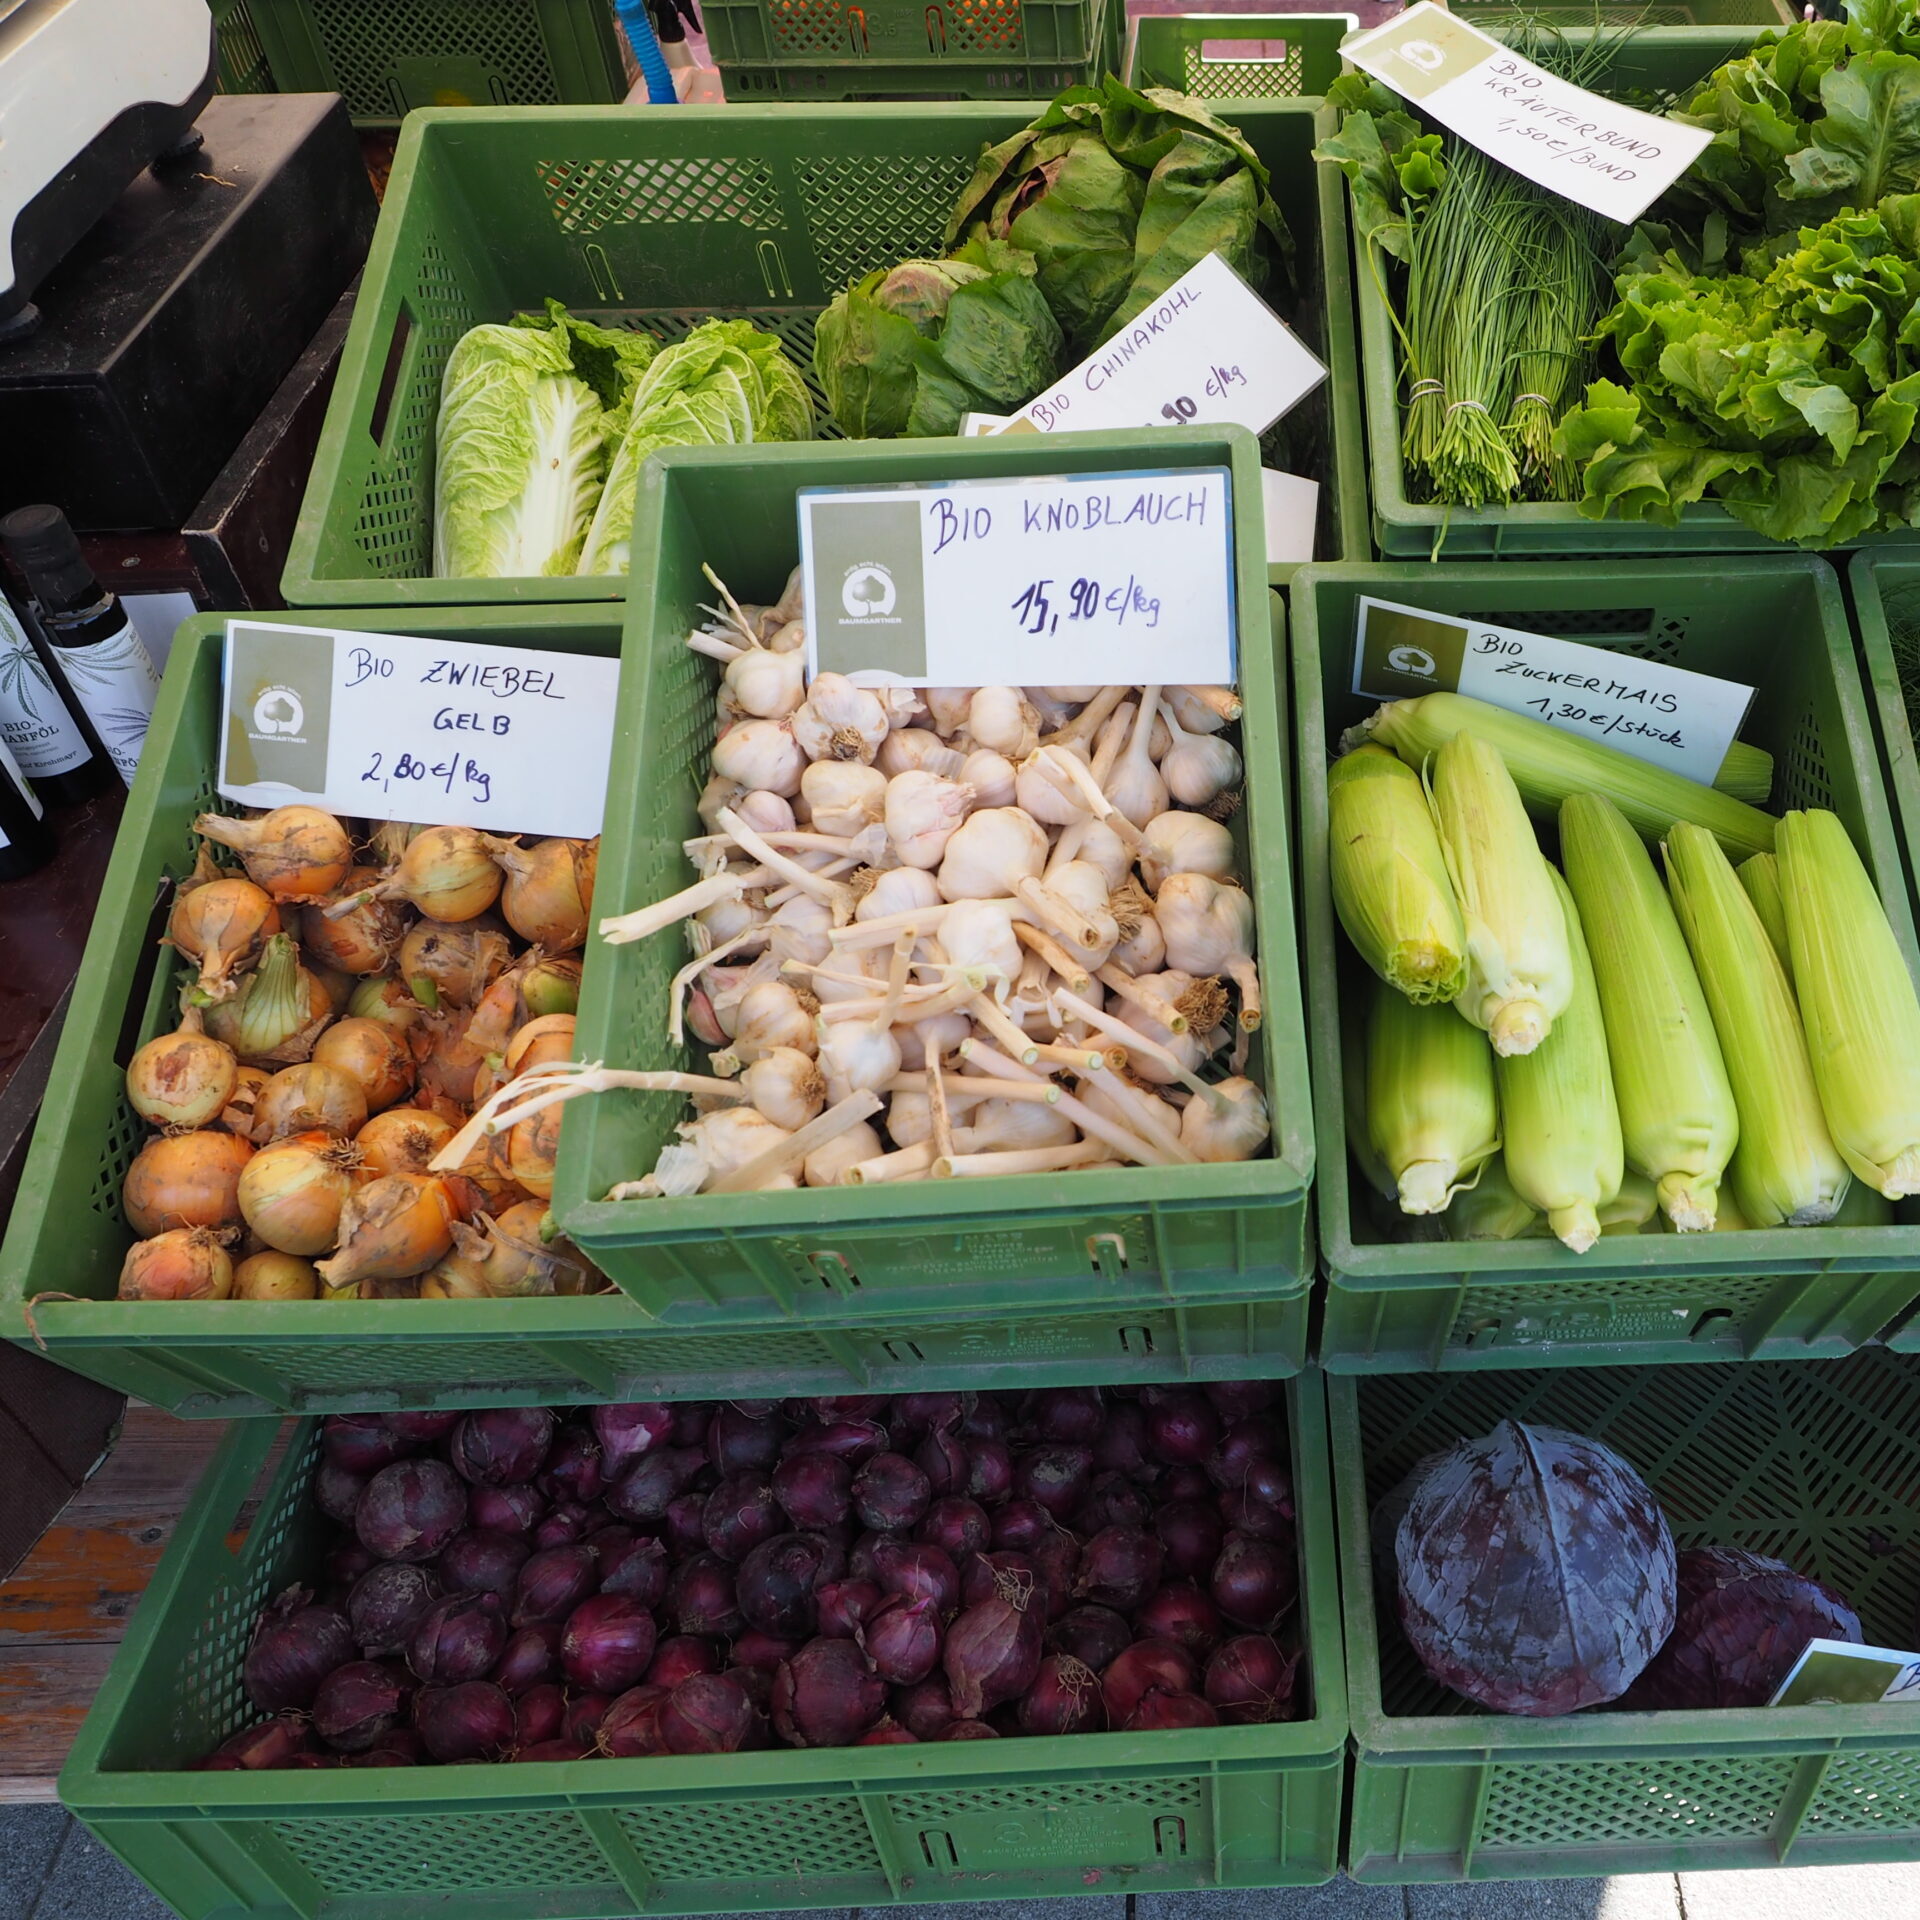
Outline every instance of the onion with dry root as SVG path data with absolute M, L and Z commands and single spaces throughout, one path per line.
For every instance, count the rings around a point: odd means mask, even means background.
M 231 998 L 240 988 L 243 971 L 258 957 L 266 941 L 281 930 L 281 917 L 274 899 L 250 878 L 226 877 L 184 881 L 169 920 L 169 939 L 178 951 L 200 966 L 196 987 L 202 1000 L 209 1003 Z
M 124 1258 L 116 1298 L 128 1301 L 165 1300 L 223 1300 L 234 1292 L 235 1271 L 227 1246 L 235 1236 L 232 1231 L 199 1227 L 169 1229 L 134 1243 Z
M 278 808 L 257 819 L 240 819 L 212 813 L 200 815 L 193 824 L 197 834 L 237 851 L 250 878 L 276 901 L 285 904 L 327 902 L 345 878 L 351 867 L 352 841 L 336 816 L 303 803 Z

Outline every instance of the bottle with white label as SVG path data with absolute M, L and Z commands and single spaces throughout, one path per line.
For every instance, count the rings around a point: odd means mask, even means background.
M 48 647 L 71 696 L 128 786 L 132 784 L 160 683 L 153 662 L 117 596 L 103 588 L 81 554 L 73 529 L 57 507 L 35 505 L 17 509 L 0 520 L 0 538 L 28 584 Z
M 44 803 L 57 806 L 76 804 L 96 793 L 108 775 L 108 763 L 77 721 L 20 619 L 5 597 L 0 594 L 0 744 L 6 745 Z
M 17 879 L 40 868 L 52 857 L 54 839 L 44 820 L 42 805 L 13 756 L 0 740 L 0 883 Z

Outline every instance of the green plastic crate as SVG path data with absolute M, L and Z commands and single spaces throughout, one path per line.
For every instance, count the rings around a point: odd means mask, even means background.
M 1539 5 L 1515 6 L 1500 0 L 1453 0 L 1453 10 L 1474 24 L 1490 30 L 1525 24 L 1530 17 L 1567 27 L 1592 27 L 1596 22 L 1606 30 L 1680 29 L 1731 26 L 1769 28 L 1789 25 L 1797 15 L 1783 0 L 1543 0 Z
M 1920 899 L 1920 777 L 1911 718 L 1902 692 L 1899 662 L 1920 657 L 1920 560 L 1904 560 L 1884 550 L 1858 554 L 1850 563 L 1845 577 L 1865 670 L 1867 695 L 1874 713 L 1893 818 L 1908 876 Z
M 1341 70 L 1340 42 L 1360 24 L 1352 13 L 1322 14 L 1214 14 L 1142 15 L 1131 24 L 1127 77 L 1131 85 L 1169 87 L 1206 100 L 1261 100 L 1323 94 Z
M 212 9 L 216 31 L 218 90 L 225 94 L 253 94 L 279 91 L 251 11 L 254 0 L 215 0 Z
M 712 314 L 747 317 L 778 330 L 811 385 L 814 319 L 836 292 L 870 269 L 941 250 L 948 213 L 984 146 L 1025 126 L 1036 107 L 978 103 L 792 107 L 417 113 L 404 129 L 282 583 L 289 605 L 378 607 L 623 599 L 624 579 L 430 579 L 433 434 L 445 357 L 466 328 L 558 297 L 583 313 L 674 337 Z M 1346 224 L 1340 192 L 1313 162 L 1314 101 L 1251 105 L 1234 116 L 1274 174 L 1274 192 L 1295 237 L 1302 294 L 1294 321 L 1337 376 L 1286 418 L 1283 465 L 1324 481 L 1320 552 L 1343 555 L 1366 538 Z
M 1326 1289 L 1317 1357 L 1327 1369 L 1346 1372 L 1838 1356 L 1873 1338 L 1920 1294 L 1920 1207 L 1901 1203 L 1901 1224 L 1721 1234 L 1606 1236 L 1585 1256 L 1546 1241 L 1392 1244 L 1369 1219 L 1366 1182 L 1349 1165 L 1345 1144 L 1338 996 L 1365 976 L 1335 925 L 1326 855 L 1325 761 L 1331 745 L 1375 704 L 1349 692 L 1356 602 L 1362 593 L 1624 650 L 1758 686 L 1744 736 L 1775 755 L 1774 809 L 1812 804 L 1836 810 L 1862 849 L 1910 965 L 1920 965 L 1912 918 L 1836 577 L 1821 559 L 1779 554 L 1718 565 L 1656 560 L 1431 566 L 1405 563 L 1301 569 L 1290 592 L 1311 1037 L 1319 1149 L 1316 1203 Z
M 242 0 L 278 91 L 339 92 L 358 125 L 391 127 L 415 109 L 616 103 L 625 98 L 629 80 L 610 0 Z
M 1649 1481 L 1681 1546 L 1725 1543 L 1783 1559 L 1851 1598 L 1872 1644 L 1909 1646 L 1920 1585 L 1920 1525 L 1911 1492 L 1920 1475 L 1920 1371 L 1913 1360 L 1872 1348 L 1842 1361 L 1654 1370 L 1611 1368 L 1446 1379 L 1410 1376 L 1329 1382 L 1355 1767 L 1346 1868 L 1359 1881 L 1393 1883 L 1539 1878 L 1913 1860 L 1920 1855 L 1920 1721 L 1909 1704 L 1619 1713 L 1597 1710 L 1547 1720 L 1482 1713 L 1427 1678 L 1376 1591 L 1368 1513 L 1422 1454 L 1513 1417 L 1589 1434 L 1620 1451 Z
M 1685 507 L 1677 529 L 1636 521 L 1587 519 L 1570 503 L 1528 503 L 1474 510 L 1412 501 L 1401 455 L 1401 356 L 1392 319 L 1381 290 L 1394 264 L 1355 234 L 1359 320 L 1375 542 L 1382 556 L 1466 561 L 1479 556 L 1560 557 L 1677 553 L 1780 552 L 1780 544 L 1751 531 L 1718 504 L 1703 502 Z M 1648 29 L 1618 42 L 1606 64 L 1609 87 L 1674 92 L 1702 78 L 1722 61 L 1755 43 L 1754 31 L 1706 24 Z M 1910 533 L 1870 536 L 1858 545 L 1912 540 Z M 1476 15 L 1480 24 L 1494 30 L 1498 23 Z
M 598 1197 L 649 1170 L 685 1113 L 679 1101 L 623 1092 L 593 1097 L 570 1111 L 552 1210 L 585 1252 L 665 1324 L 715 1326 L 744 1313 L 816 1311 L 823 1292 L 838 1313 L 921 1313 L 995 1290 L 1006 1303 L 1078 1309 L 1144 1292 L 1155 1299 L 1276 1297 L 1309 1285 L 1306 1197 L 1313 1157 L 1288 865 L 1285 747 L 1260 534 L 1244 505 L 1259 498 L 1256 442 L 1244 429 L 1189 428 L 1148 432 L 669 450 L 650 465 L 637 509 L 621 700 L 609 789 L 635 798 L 608 816 L 596 886 L 596 911 L 615 914 L 670 895 L 689 882 L 681 841 L 702 831 L 695 806 L 710 754 L 717 666 L 681 643 L 710 592 L 705 562 L 745 601 L 774 598 L 798 557 L 796 489 L 1165 467 L 1233 468 L 1245 800 L 1233 822 L 1255 898 L 1266 1011 L 1246 1071 L 1265 1086 L 1275 1125 L 1274 1155 L 1236 1165 L 1090 1169 L 1063 1178 L 1027 1176 L 605 1202 Z M 698 1056 L 665 1036 L 667 984 L 684 957 L 677 942 L 660 937 L 596 952 L 581 995 L 579 1057 L 642 1069 L 693 1068 Z
M 709 0 L 702 13 L 729 103 L 752 104 L 760 101 L 1045 100 L 1068 87 L 1093 82 L 1124 65 L 1125 0 L 936 0 L 923 7 L 906 0 L 881 0 L 879 5 L 846 5 L 840 0 Z
M 323 1523 L 304 1498 L 318 1439 L 312 1422 L 298 1427 L 276 1469 L 271 1427 L 253 1422 L 229 1434 L 170 1543 L 60 1778 L 61 1799 L 107 1847 L 187 1920 L 378 1920 L 443 1911 L 482 1920 L 613 1920 L 617 1916 L 760 1910 L 1319 1884 L 1336 1871 L 1347 1729 L 1323 1384 L 1310 1374 L 1287 1391 L 1300 1538 L 1300 1608 L 1312 1718 L 1282 1725 L 926 1746 L 552 1764 L 237 1774 L 185 1770 L 251 1713 L 241 1705 L 240 1666 L 258 1610 L 274 1592 L 317 1571 Z

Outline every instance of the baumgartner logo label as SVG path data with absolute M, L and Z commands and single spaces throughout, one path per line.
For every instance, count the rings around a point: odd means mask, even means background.
M 1437 662 L 1429 652 L 1416 646 L 1403 645 L 1392 648 L 1387 655 L 1388 665 L 1398 672 L 1424 678 L 1432 678 L 1437 670 Z
M 255 700 L 252 710 L 252 733 L 255 738 L 276 738 L 298 743 L 304 741 L 305 706 L 297 690 L 284 684 L 265 688 Z
M 848 619 L 859 624 L 888 621 L 897 604 L 898 594 L 892 571 L 884 563 L 863 561 L 845 570 L 841 591 L 842 606 Z

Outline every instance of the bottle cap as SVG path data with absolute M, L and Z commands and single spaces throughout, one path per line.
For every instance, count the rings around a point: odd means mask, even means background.
M 25 577 L 36 599 L 50 612 L 65 612 L 101 599 L 101 587 L 82 554 L 73 529 L 63 512 L 53 505 L 37 504 L 18 508 L 0 519 L 0 539 Z

